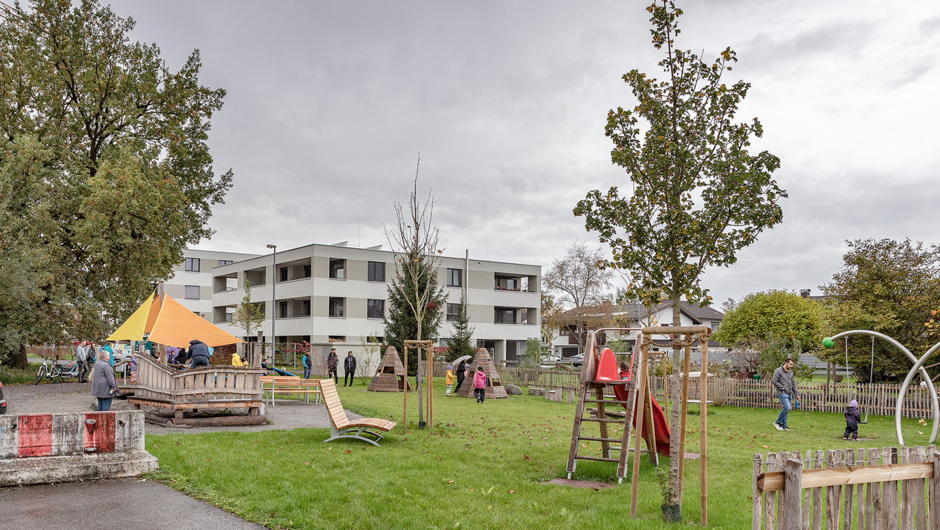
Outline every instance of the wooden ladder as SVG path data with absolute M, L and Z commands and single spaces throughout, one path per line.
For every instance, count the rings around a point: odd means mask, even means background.
M 570 480 L 576 468 L 577 460 L 612 462 L 618 463 L 618 483 L 622 482 L 626 472 L 626 462 L 629 452 L 632 429 L 634 404 L 637 396 L 637 387 L 624 381 L 610 382 L 592 382 L 581 385 L 573 428 L 572 438 L 566 470 Z M 620 401 L 616 399 L 604 399 L 604 387 L 615 384 L 627 385 L 628 401 Z M 600 457 L 595 456 L 579 455 L 582 441 L 600 441 L 602 450 Z M 624 419 L 611 418 L 606 415 L 606 405 L 626 405 Z M 600 436 L 582 436 L 582 422 L 599 423 Z M 623 438 L 611 438 L 608 433 L 608 424 L 623 424 Z M 590 413 L 586 413 L 585 403 L 593 403 L 597 405 L 597 418 L 590 417 Z M 619 456 L 615 459 L 611 455 L 611 451 L 619 451 Z M 613 446 L 610 444 L 618 442 L 620 446 Z

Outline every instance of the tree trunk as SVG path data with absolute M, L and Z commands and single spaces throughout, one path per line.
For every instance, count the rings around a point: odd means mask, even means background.
M 673 348 L 672 365 L 673 382 L 670 386 L 671 414 L 669 481 L 669 505 L 681 504 L 680 494 L 682 477 L 679 476 L 679 464 L 683 455 L 679 454 L 680 447 L 681 405 L 681 384 L 679 377 L 682 365 L 683 357 L 681 348 Z M 672 299 L 673 309 L 673 326 L 681 326 L 681 316 L 680 299 L 678 295 Z
M 28 368 L 29 363 L 28 360 L 25 345 L 21 345 L 18 352 L 11 352 L 8 356 L 9 361 L 9 366 L 12 368 L 22 369 L 23 368 Z

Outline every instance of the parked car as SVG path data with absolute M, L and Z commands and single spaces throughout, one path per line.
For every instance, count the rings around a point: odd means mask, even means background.
M 572 356 L 570 359 L 572 366 L 579 367 L 583 364 L 584 360 L 584 353 L 579 353 L 579 354 Z

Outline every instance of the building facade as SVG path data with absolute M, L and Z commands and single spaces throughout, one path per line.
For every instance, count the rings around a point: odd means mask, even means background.
M 173 275 L 164 282 L 166 294 L 180 302 L 183 306 L 211 322 L 213 313 L 213 268 L 239 261 L 256 257 L 258 255 L 241 253 L 186 249 L 184 253 L 184 261 L 173 268 Z
M 233 335 L 249 340 L 244 331 L 231 324 L 233 313 L 244 297 L 246 281 L 250 285 L 252 303 L 260 303 L 265 319 L 260 329 L 266 338 L 276 334 L 277 342 L 310 342 L 316 354 L 324 356 L 335 346 L 342 359 L 351 350 L 357 357 L 378 355 L 365 341 L 369 335 L 382 338 L 384 334 L 383 318 L 387 315 L 388 286 L 395 276 L 395 253 L 375 247 L 366 249 L 341 245 L 312 244 L 267 255 L 248 257 L 211 268 L 211 321 Z M 461 295 L 466 293 L 470 323 L 474 330 L 473 337 L 479 347 L 491 348 L 497 361 L 516 362 L 524 352 L 526 339 L 539 337 L 541 266 L 442 256 L 438 272 L 438 283 L 446 289 L 447 305 L 440 331 L 441 343 L 454 332 L 452 324 Z

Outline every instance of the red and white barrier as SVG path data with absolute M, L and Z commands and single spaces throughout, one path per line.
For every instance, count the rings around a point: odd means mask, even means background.
M 135 475 L 158 468 L 156 459 L 144 450 L 144 415 L 142 411 L 111 411 L 105 412 L 55 414 L 28 414 L 13 416 L 0 416 L 0 486 L 76 480 L 86 478 L 98 478 Z M 48 466 L 44 466 L 40 459 L 48 459 Z

